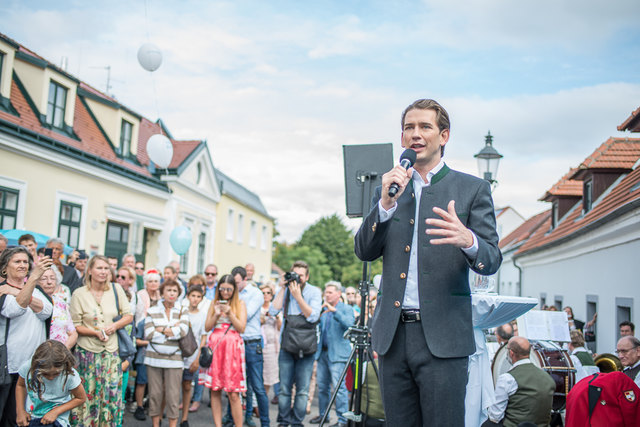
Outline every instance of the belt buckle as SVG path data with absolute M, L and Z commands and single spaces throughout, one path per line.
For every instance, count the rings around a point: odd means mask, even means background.
M 419 310 L 406 310 L 401 313 L 401 317 L 403 322 L 406 323 L 411 323 L 420 321 L 420 314 Z

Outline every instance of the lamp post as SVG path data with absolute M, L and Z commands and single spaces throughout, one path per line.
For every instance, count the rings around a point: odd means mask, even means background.
M 479 174 L 493 186 L 498 183 L 496 179 L 499 162 L 503 156 L 492 145 L 493 137 L 488 130 L 488 133 L 485 137 L 485 145 L 480 152 L 473 156 L 477 159 Z

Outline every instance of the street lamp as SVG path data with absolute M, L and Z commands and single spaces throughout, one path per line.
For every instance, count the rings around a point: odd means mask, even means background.
M 493 147 L 492 142 L 493 137 L 488 130 L 488 134 L 485 137 L 485 145 L 480 152 L 473 156 L 477 159 L 479 174 L 492 185 L 497 183 L 496 179 L 499 162 L 503 156 Z

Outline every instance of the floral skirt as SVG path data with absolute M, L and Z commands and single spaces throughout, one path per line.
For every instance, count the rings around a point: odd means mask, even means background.
M 87 426 L 96 427 L 121 425 L 124 412 L 124 406 L 121 387 L 123 374 L 121 367 L 121 361 L 117 352 L 110 353 L 106 351 L 99 353 L 94 353 L 76 346 L 77 370 L 83 381 L 83 385 L 86 391 L 87 399 L 84 404 L 72 410 L 70 420 L 71 426 Z
M 199 384 L 203 384 L 207 387 L 215 391 L 222 390 L 229 392 L 242 392 L 246 391 L 245 354 L 244 343 L 237 331 L 231 330 L 225 335 L 228 324 L 224 324 L 223 327 L 217 328 L 210 334 L 208 345 L 213 351 L 213 354 L 211 366 L 206 370 L 202 369 L 199 378 Z

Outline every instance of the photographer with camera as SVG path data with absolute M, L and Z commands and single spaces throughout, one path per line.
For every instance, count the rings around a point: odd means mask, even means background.
M 308 283 L 309 273 L 309 265 L 303 261 L 295 261 L 290 272 L 285 273 L 284 284 L 274 299 L 269 313 L 274 316 L 283 311 L 284 319 L 283 328 L 281 334 L 281 346 L 279 358 L 280 383 L 279 406 L 277 421 L 279 425 L 301 426 L 305 415 L 314 359 L 318 343 L 318 336 L 317 325 L 322 305 L 322 294 L 320 289 Z M 294 382 L 296 387 L 296 393 L 293 408 L 291 406 L 291 395 Z

